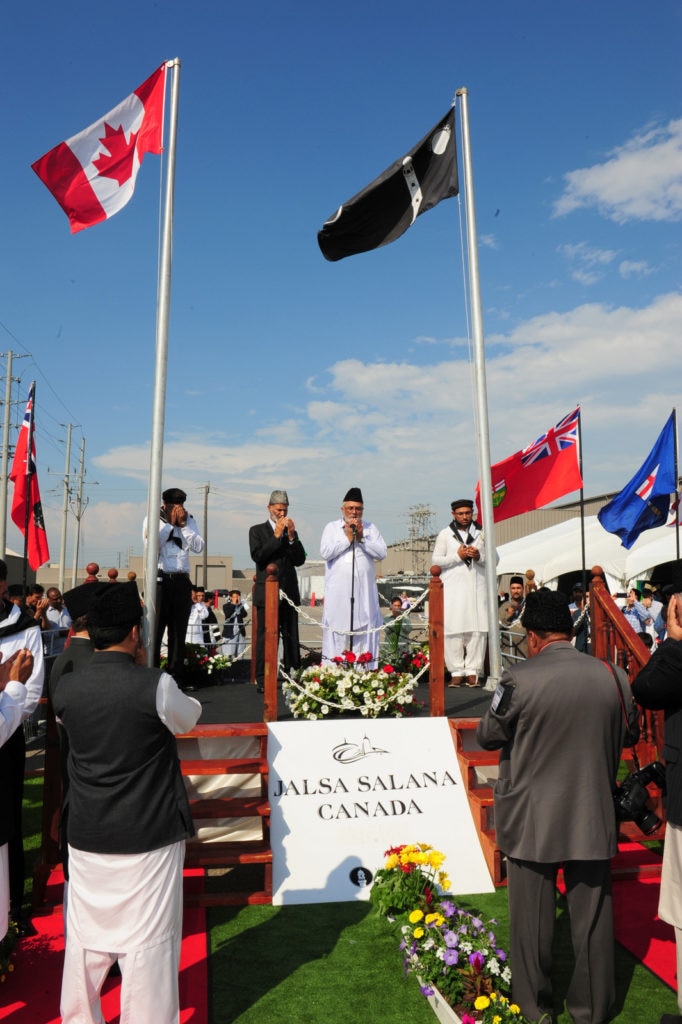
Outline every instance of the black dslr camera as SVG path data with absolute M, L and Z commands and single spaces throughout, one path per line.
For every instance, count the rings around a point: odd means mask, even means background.
M 665 767 L 661 762 L 655 761 L 625 777 L 614 793 L 614 799 L 617 821 L 633 821 L 645 835 L 650 835 L 661 825 L 661 819 L 646 805 L 650 795 L 646 787 L 648 783 L 655 782 L 658 787 L 664 790 L 665 784 Z

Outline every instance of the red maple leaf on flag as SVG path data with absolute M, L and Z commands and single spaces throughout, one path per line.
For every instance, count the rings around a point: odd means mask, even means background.
M 101 154 L 93 163 L 97 169 L 100 176 L 112 178 L 117 181 L 120 187 L 132 177 L 135 148 L 138 133 L 131 133 L 130 140 L 126 140 L 125 132 L 121 124 L 116 130 L 105 122 L 105 136 L 98 140 L 106 146 L 108 152 Z

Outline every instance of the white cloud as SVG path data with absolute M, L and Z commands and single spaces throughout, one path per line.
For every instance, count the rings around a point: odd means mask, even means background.
M 623 145 L 610 152 L 606 161 L 591 167 L 571 171 L 564 175 L 567 187 L 554 205 L 554 216 L 562 216 L 582 208 L 595 208 L 605 217 L 618 223 L 625 223 L 632 220 L 673 222 L 682 218 L 682 118 L 670 121 L 666 126 L 656 126 L 644 129 Z
M 623 278 L 640 277 L 648 276 L 655 271 L 648 265 L 646 261 L 639 261 L 623 260 L 619 265 L 618 269 L 620 274 Z

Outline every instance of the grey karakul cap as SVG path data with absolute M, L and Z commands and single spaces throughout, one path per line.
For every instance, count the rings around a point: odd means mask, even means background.
M 272 491 L 268 503 L 269 505 L 282 504 L 289 505 L 288 493 L 285 490 L 277 489 Z

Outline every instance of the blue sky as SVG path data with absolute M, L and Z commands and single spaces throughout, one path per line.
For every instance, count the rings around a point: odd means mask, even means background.
M 457 4 L 436 0 L 421 9 L 406 0 L 234 4 L 122 0 L 113 8 L 78 0 L 61 3 L 5 0 L 2 10 L 4 145 L 0 231 L 5 258 L 0 283 L 0 350 L 14 351 L 18 424 L 31 379 L 36 378 L 38 469 L 53 560 L 59 552 L 67 423 L 73 423 L 72 468 L 86 437 L 85 511 L 81 533 L 82 559 L 123 566 L 128 549 L 139 555 L 147 496 L 154 360 L 160 159 L 147 156 L 131 203 L 113 219 L 71 237 L 66 217 L 29 167 L 35 159 L 109 110 L 134 89 L 166 58 L 182 59 L 173 272 L 163 480 L 188 490 L 188 508 L 201 518 L 204 485 L 209 482 L 209 550 L 248 566 L 248 525 L 263 520 L 269 490 L 283 486 L 310 558 L 319 557 L 319 536 L 350 485 L 362 487 L 367 512 L 389 543 L 407 536 L 409 507 L 430 504 L 438 527 L 448 521 L 451 498 L 472 492 L 478 475 L 460 240 L 461 201 L 444 201 L 391 246 L 329 265 L 317 250 L 316 231 L 333 211 L 421 138 L 446 113 L 457 87 L 468 88 L 484 323 L 492 458 L 496 461 L 527 445 L 580 402 L 586 494 L 621 488 L 644 459 L 681 392 L 682 8 L 677 0 L 645 5 L 625 0 Z M 7 542 L 17 550 L 21 540 L 10 525 Z

